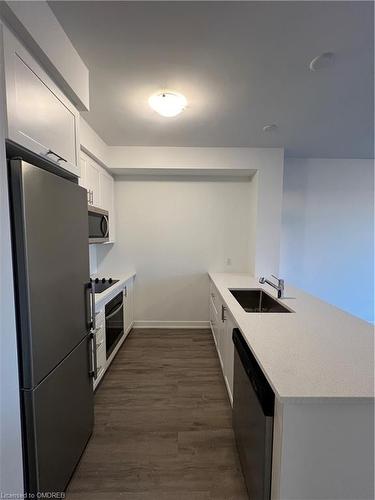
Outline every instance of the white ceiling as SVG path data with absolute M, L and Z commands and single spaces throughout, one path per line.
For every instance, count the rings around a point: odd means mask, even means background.
M 85 115 L 86 120 L 109 145 L 168 146 L 206 146 L 255 147 L 284 146 L 288 156 L 373 158 L 373 2 L 292 2 L 199 2 L 51 1 L 51 7 L 90 71 L 91 111 Z M 164 86 L 185 94 L 190 106 L 176 118 L 162 118 L 150 109 L 147 103 L 148 96 Z M 336 53 L 334 67 L 313 73 L 308 68 L 310 60 L 326 50 Z M 263 125 L 277 123 L 277 131 L 266 133 L 262 131 Z

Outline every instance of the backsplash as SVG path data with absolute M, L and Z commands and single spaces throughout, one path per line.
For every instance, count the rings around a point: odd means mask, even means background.
M 96 245 L 91 245 L 93 244 L 89 245 L 89 262 L 90 272 L 90 276 L 97 273 L 97 258 Z

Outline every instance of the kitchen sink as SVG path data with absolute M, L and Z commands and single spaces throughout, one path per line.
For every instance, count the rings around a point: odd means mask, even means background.
M 249 313 L 289 313 L 294 311 L 289 309 L 271 296 L 262 289 L 229 289 L 231 293 L 244 310 Z

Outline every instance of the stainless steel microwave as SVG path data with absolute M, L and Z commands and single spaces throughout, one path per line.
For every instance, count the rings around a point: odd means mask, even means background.
M 89 233 L 89 243 L 104 243 L 109 241 L 109 215 L 108 211 L 93 206 L 89 206 L 88 209 Z

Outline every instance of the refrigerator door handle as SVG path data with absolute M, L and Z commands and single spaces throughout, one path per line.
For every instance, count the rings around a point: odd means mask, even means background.
M 91 353 L 90 357 L 92 364 L 92 366 L 90 370 L 90 376 L 93 376 L 95 380 L 97 377 L 98 371 L 97 358 L 96 337 L 96 332 L 92 331 L 90 334 L 91 349 Z
M 96 328 L 96 320 L 95 301 L 95 286 L 93 282 L 92 281 L 90 289 L 91 305 L 91 327 L 94 332 Z
M 95 310 L 95 286 L 93 282 L 88 282 L 85 286 L 85 290 L 86 296 L 85 300 L 86 304 L 86 323 L 88 331 L 95 330 L 96 325 Z

